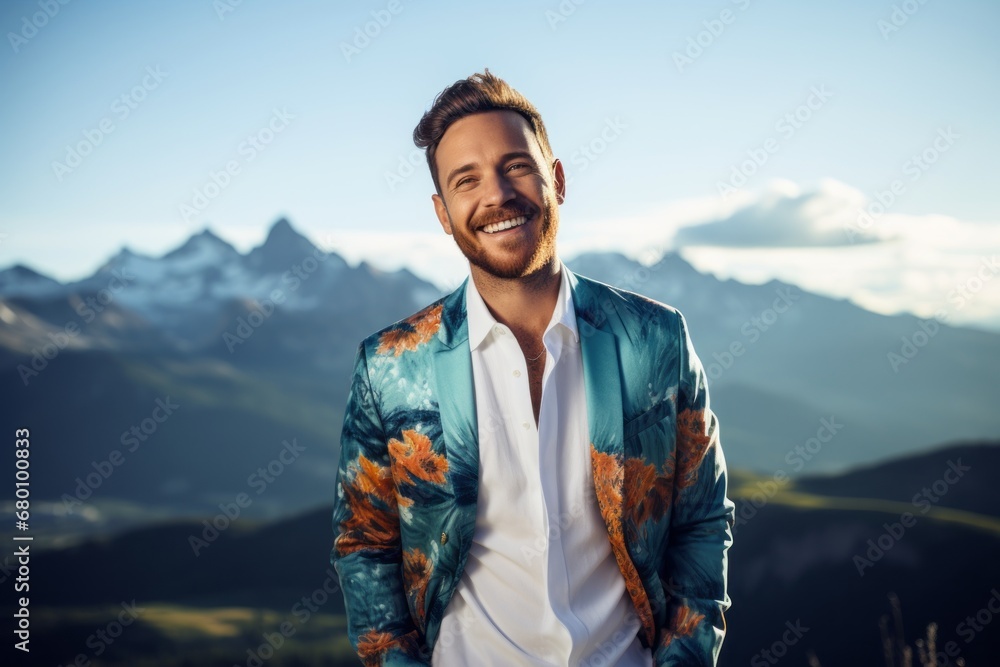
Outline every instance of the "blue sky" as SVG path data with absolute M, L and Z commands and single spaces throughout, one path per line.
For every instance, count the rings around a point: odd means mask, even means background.
M 995 2 L 673 2 L 352 2 L 163 2 L 50 4 L 38 1 L 2 3 L 0 72 L 7 94 L 0 222 L 0 267 L 22 262 L 62 280 L 82 277 L 123 246 L 158 256 L 206 225 L 244 251 L 261 241 L 270 223 L 282 215 L 313 239 L 355 261 L 363 256 L 390 269 L 404 264 L 446 286 L 464 273 L 464 260 L 433 218 L 430 178 L 409 137 L 420 116 L 443 87 L 486 66 L 526 94 L 543 113 L 556 155 L 563 159 L 572 183 L 561 214 L 560 249 L 567 256 L 584 249 L 617 249 L 646 260 L 672 246 L 702 269 L 751 281 L 781 278 L 885 312 L 907 310 L 928 316 L 949 304 L 948 294 L 1000 249 L 995 160 L 1000 153 L 1000 45 L 994 37 L 1000 8 Z M 981 288 L 954 320 L 1000 328 L 1000 279 Z M 238 168 L 216 192 L 211 179 L 229 163 Z M 74 168 L 66 149 L 96 143 Z M 868 207 L 893 188 L 897 190 L 883 212 Z M 920 154 L 934 160 L 916 167 Z

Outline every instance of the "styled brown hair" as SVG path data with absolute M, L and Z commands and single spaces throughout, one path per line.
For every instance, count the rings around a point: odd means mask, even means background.
M 417 147 L 426 149 L 426 157 L 435 187 L 439 196 L 441 191 L 435 157 L 437 147 L 442 137 L 450 125 L 463 117 L 478 113 L 499 110 L 509 110 L 517 112 L 528 121 L 546 159 L 551 164 L 553 156 L 545 128 L 539 112 L 530 101 L 503 80 L 489 72 L 487 67 L 483 73 L 476 73 L 465 79 L 459 80 L 438 94 L 429 110 L 425 112 L 413 133 L 413 140 Z

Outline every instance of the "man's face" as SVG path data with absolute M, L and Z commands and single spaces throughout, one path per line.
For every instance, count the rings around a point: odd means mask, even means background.
M 562 165 L 557 159 L 552 166 L 546 160 L 527 120 L 515 111 L 491 111 L 466 116 L 449 126 L 438 145 L 435 158 L 442 195 L 432 196 L 438 218 L 445 232 L 454 236 L 456 243 L 471 264 L 499 278 L 514 279 L 530 275 L 542 269 L 555 257 L 555 240 L 558 227 L 558 205 L 564 201 L 565 183 Z M 498 230 L 495 223 L 503 223 L 508 229 Z

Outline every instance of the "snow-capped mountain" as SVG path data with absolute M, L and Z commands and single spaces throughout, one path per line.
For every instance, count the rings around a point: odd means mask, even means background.
M 588 253 L 566 261 L 573 271 L 672 305 L 684 315 L 710 385 L 712 405 L 720 417 L 727 459 L 735 466 L 788 474 L 831 471 L 950 441 L 1000 436 L 996 378 L 1000 373 L 1000 335 L 924 321 L 910 315 L 884 316 L 776 281 L 753 286 L 700 273 L 677 254 L 669 254 L 647 267 L 616 253 Z M 22 266 L 0 271 L 0 365 L 17 393 L 27 385 L 39 393 L 60 371 L 92 385 L 96 362 L 90 352 L 114 359 L 170 360 L 162 367 L 108 382 L 108 392 L 118 383 L 153 378 L 169 386 L 178 381 L 176 360 L 236 383 L 236 397 L 253 385 L 266 395 L 272 375 L 279 374 L 294 405 L 308 404 L 317 390 L 341 408 L 354 352 L 362 337 L 412 313 L 442 294 L 438 288 L 407 271 L 382 272 L 365 262 L 350 267 L 339 254 L 319 249 L 284 220 L 277 221 L 261 245 L 244 255 L 206 229 L 163 257 L 150 257 L 123 250 L 87 279 L 63 286 Z M 62 367 L 37 380 L 18 370 L 27 364 Z M 54 341 L 66 342 L 66 359 L 45 360 Z M 258 419 L 260 405 L 275 401 L 271 395 L 251 399 Z M 56 405 L 77 400 L 75 395 L 51 399 Z M 200 384 L 192 395 L 203 396 Z
M 126 282 L 118 297 L 123 305 L 133 309 L 158 324 L 168 326 L 177 309 L 211 309 L 228 300 L 268 300 L 276 289 L 285 292 L 283 308 L 304 309 L 318 306 L 317 294 L 343 277 L 348 265 L 338 254 L 320 251 L 305 237 L 294 230 L 286 220 L 282 219 L 273 225 L 264 243 L 244 255 L 209 230 L 193 235 L 182 245 L 159 258 L 138 255 L 124 249 L 87 279 L 65 286 L 70 291 L 95 291 L 107 288 L 108 283 Z
M 63 285 L 22 265 L 0 271 L 0 295 L 12 312 L 36 313 L 41 307 L 52 309 L 54 303 L 69 304 L 60 315 L 82 318 L 87 323 L 110 310 L 127 313 L 150 326 L 139 329 L 156 332 L 154 344 L 160 345 L 164 334 L 185 351 L 209 344 L 230 321 L 257 308 L 268 310 L 275 305 L 284 313 L 326 315 L 351 312 L 351 308 L 371 309 L 372 305 L 357 301 L 358 294 L 385 292 L 389 303 L 401 303 L 404 317 L 440 293 L 434 286 L 418 279 L 406 270 L 384 273 L 365 263 L 353 268 L 337 253 L 320 249 L 282 218 L 272 226 L 265 241 L 245 255 L 207 229 L 190 237 L 184 244 L 158 258 L 122 249 L 89 277 Z M 138 344 L 136 327 L 124 327 L 119 343 Z M 85 340 L 91 330 L 83 326 L 82 335 Z

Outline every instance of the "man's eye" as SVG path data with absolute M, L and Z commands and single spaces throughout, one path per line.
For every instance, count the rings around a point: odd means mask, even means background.
M 518 169 L 527 169 L 531 166 L 525 163 L 515 163 L 508 168 L 508 170 Z

